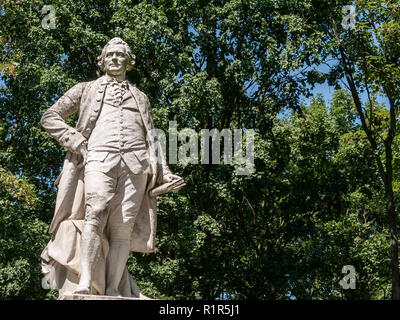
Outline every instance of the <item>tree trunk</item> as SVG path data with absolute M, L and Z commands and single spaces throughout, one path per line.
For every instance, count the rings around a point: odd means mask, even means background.
M 390 247 L 391 263 L 392 285 L 392 300 L 400 300 L 400 282 L 399 267 L 398 244 L 396 218 L 396 217 L 392 184 L 391 173 L 385 181 L 386 205 L 386 210 L 388 219 L 389 231 L 389 239 Z

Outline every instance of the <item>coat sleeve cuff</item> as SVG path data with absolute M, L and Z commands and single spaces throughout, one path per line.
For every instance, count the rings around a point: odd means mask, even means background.
M 69 150 L 74 153 L 78 153 L 77 148 L 78 150 L 79 145 L 84 141 L 86 141 L 85 137 L 79 132 L 75 129 L 71 129 L 65 133 L 61 140 L 63 146 L 67 148 Z

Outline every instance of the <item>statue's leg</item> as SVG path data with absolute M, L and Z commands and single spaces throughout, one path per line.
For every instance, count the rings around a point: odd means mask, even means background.
M 90 171 L 85 173 L 85 222 L 81 237 L 80 259 L 81 269 L 79 284 L 73 293 L 87 294 L 91 294 L 91 285 L 94 271 L 102 250 L 102 237 L 104 228 L 106 224 L 109 210 L 109 205 L 115 190 L 115 184 L 114 180 L 110 174 L 106 174 L 98 171 Z
M 132 175 L 125 166 L 124 175 L 120 176 L 116 192 L 116 196 L 113 200 L 112 209 L 108 222 L 108 227 L 110 248 L 107 260 L 106 294 L 116 296 L 120 295 L 118 288 L 129 256 L 132 232 L 135 220 L 143 198 L 146 186 L 147 179 L 147 175 Z
M 92 277 L 95 266 L 98 260 L 101 247 L 101 235 L 99 230 L 99 226 L 94 225 L 85 223 L 81 238 L 81 247 L 80 251 L 81 263 L 81 272 L 79 284 L 74 293 L 86 294 L 90 294 L 91 288 Z
M 109 232 L 114 236 L 110 236 L 109 247 L 109 252 L 107 257 L 106 286 L 106 295 L 115 296 L 119 296 L 121 295 L 118 289 L 129 255 L 130 249 L 130 241 L 132 230 L 132 226 L 121 226 L 117 227 L 112 227 Z

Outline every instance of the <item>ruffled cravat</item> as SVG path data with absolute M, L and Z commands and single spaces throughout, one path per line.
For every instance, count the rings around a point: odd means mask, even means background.
M 109 85 L 112 89 L 110 93 L 112 94 L 114 104 L 119 105 L 122 103 L 123 99 L 124 96 L 129 87 L 128 82 L 127 80 L 121 81 L 116 80 L 115 78 L 112 78 L 107 80 L 107 81 Z

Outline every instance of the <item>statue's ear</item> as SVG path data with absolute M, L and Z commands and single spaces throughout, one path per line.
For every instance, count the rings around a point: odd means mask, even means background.
M 102 71 L 104 72 L 105 71 L 104 68 L 104 61 L 103 59 L 99 57 L 98 59 L 98 63 L 97 63 L 99 67 L 101 70 Z
M 127 67 L 127 71 L 131 71 L 132 70 L 134 65 L 135 65 L 135 61 L 133 60 L 131 60 L 128 65 Z

